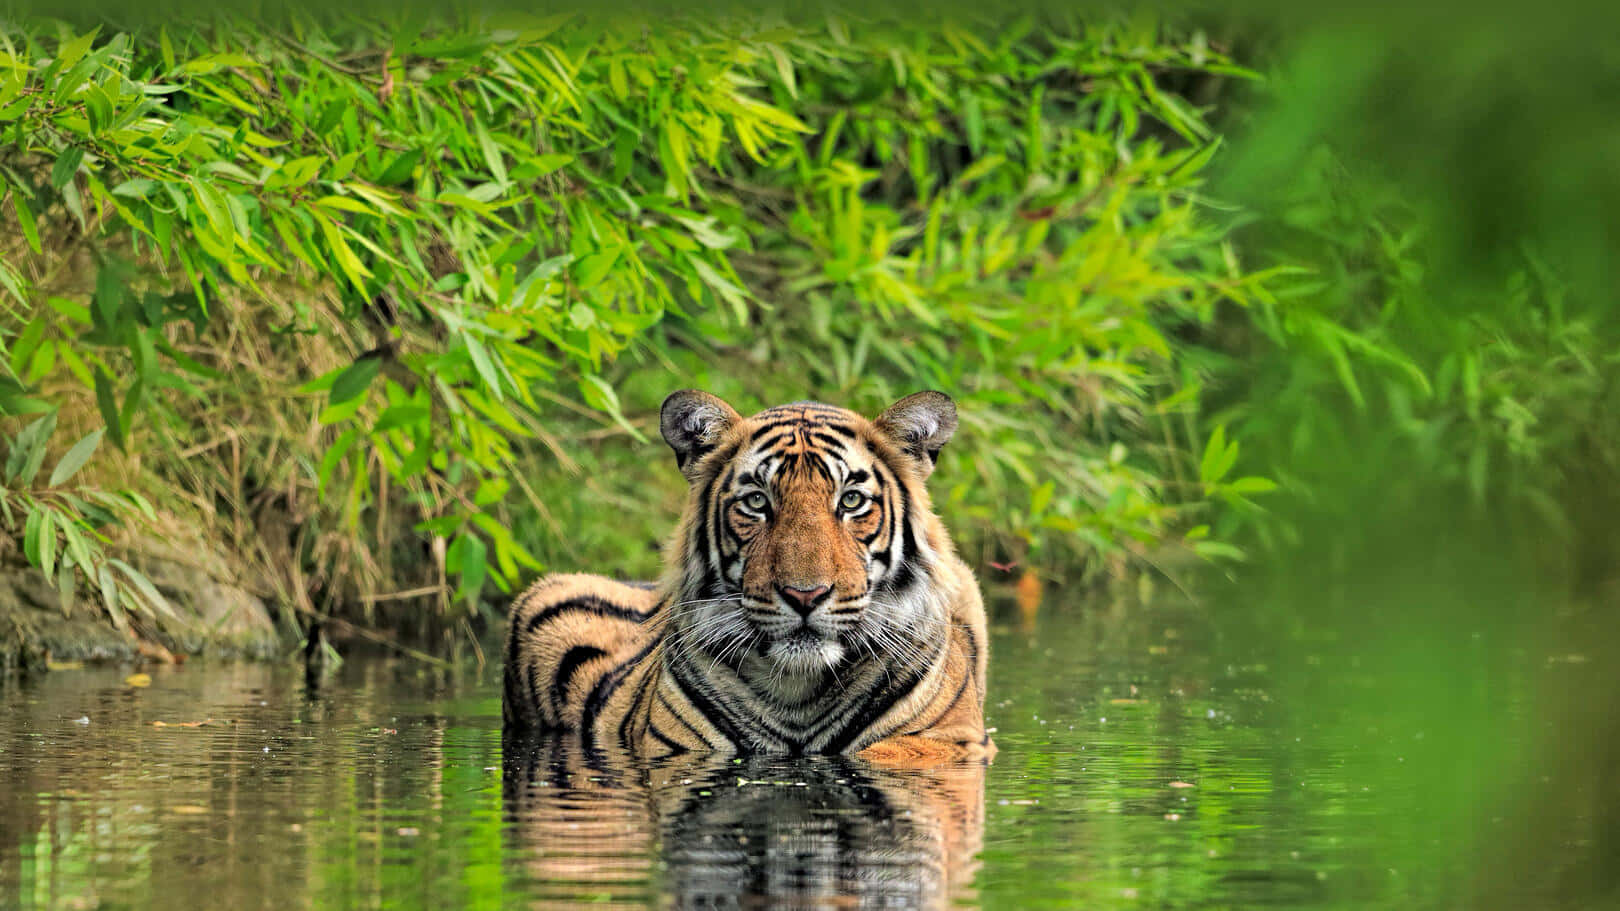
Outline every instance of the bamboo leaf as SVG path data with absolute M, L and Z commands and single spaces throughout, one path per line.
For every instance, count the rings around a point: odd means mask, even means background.
M 49 438 L 54 432 L 57 420 L 56 412 L 52 411 L 24 428 L 13 440 L 6 467 L 7 482 L 23 486 L 29 485 L 42 464 Z
M 98 446 L 104 433 L 104 429 L 97 429 L 88 434 L 73 445 L 58 463 L 50 477 L 48 484 L 54 488 L 69 479 L 87 462 Z
M 382 360 L 379 355 L 367 355 L 360 358 L 341 372 L 332 380 L 328 400 L 330 405 L 339 405 L 350 401 L 365 393 L 380 371 Z
M 21 193 L 12 193 L 13 203 L 19 223 L 29 247 L 37 254 L 43 252 L 34 215 L 31 209 L 23 198 Z
M 121 451 L 124 447 L 122 424 L 114 393 L 112 380 L 101 367 L 97 367 L 95 374 L 95 389 L 97 404 L 107 429 L 111 432 L 115 444 Z

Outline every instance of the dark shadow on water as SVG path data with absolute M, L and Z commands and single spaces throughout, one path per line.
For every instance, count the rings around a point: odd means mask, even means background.
M 985 764 L 963 763 L 924 769 L 890 769 L 854 758 L 684 757 L 647 765 L 619 756 L 589 763 L 567 736 L 507 736 L 503 739 L 507 858 L 535 882 L 565 883 L 573 895 L 590 894 L 593 886 L 618 894 L 627 884 L 642 883 L 678 907 L 934 907 L 967 899 L 983 837 Z

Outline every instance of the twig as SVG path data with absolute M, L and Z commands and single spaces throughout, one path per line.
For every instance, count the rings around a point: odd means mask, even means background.
M 369 603 L 397 600 L 401 600 L 435 594 L 442 592 L 446 586 L 438 584 L 433 584 L 403 591 L 381 594 L 362 595 L 360 600 Z

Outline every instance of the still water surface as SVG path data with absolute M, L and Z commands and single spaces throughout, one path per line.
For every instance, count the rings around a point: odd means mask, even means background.
M 1001 752 L 992 764 L 897 772 L 853 760 L 720 760 L 653 767 L 587 766 L 559 744 L 502 744 L 497 667 L 441 671 L 400 657 L 354 656 L 323 684 L 311 687 L 299 667 L 200 661 L 152 671 L 150 686 L 130 685 L 130 668 L 82 668 L 0 686 L 0 907 L 18 908 L 695 907 L 1068 907 L 1143 908 L 1477 906 L 1484 904 L 1613 905 L 1601 853 L 1615 844 L 1609 808 L 1595 804 L 1582 768 L 1537 770 L 1529 732 L 1547 675 L 1581 687 L 1587 661 L 1480 645 L 1480 632 L 1462 629 L 1427 662 L 1386 661 L 1351 643 L 1302 641 L 1271 649 L 1232 645 L 1196 611 L 1098 607 L 995 630 L 989 714 Z M 1538 815 L 1499 795 L 1525 776 L 1573 797 L 1566 812 Z M 1561 864 L 1577 873 L 1574 886 L 1501 872 Z

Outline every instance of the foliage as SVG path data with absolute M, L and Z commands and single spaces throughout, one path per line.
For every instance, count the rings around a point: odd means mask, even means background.
M 21 544 L 26 559 L 54 583 L 65 611 L 71 611 L 81 574 L 100 595 L 102 608 L 117 627 L 128 629 L 128 614 L 176 616 L 172 607 L 143 574 L 126 562 L 110 556 L 104 546 L 110 540 L 104 529 L 118 526 L 133 518 L 156 518 L 152 504 L 135 491 L 110 492 L 91 486 L 70 483 L 95 452 L 104 434 L 101 429 L 92 431 L 67 449 L 42 485 L 37 481 L 56 422 L 54 411 L 28 424 L 13 440 L 4 468 L 5 487 L 0 487 L 0 518 L 9 527 L 22 527 Z
M 814 394 L 872 412 L 920 385 L 947 389 L 959 398 L 966 428 L 937 484 L 946 511 L 978 557 L 1066 564 L 1085 572 L 1180 537 L 1211 496 L 1241 497 L 1265 486 L 1259 479 L 1229 477 L 1230 459 L 1200 458 L 1206 430 L 1196 423 L 1201 379 L 1184 359 L 1175 336 L 1208 323 L 1220 302 L 1250 303 L 1261 277 L 1245 273 L 1199 196 L 1202 169 L 1219 147 L 1217 137 L 1180 91 L 1228 76 L 1247 77 L 1195 32 L 1166 32 L 1153 22 L 1052 24 L 1025 17 L 993 30 L 948 26 L 926 31 L 863 27 L 820 47 L 805 38 L 784 45 L 794 75 L 775 84 L 776 100 L 803 118 L 817 141 L 788 150 L 777 165 L 727 181 L 753 211 L 752 248 L 734 257 L 750 288 L 769 305 L 744 322 L 712 309 L 662 328 L 678 369 L 753 406 Z
M 1588 216 L 1614 191 L 1612 170 L 1591 155 L 1616 133 L 1612 121 L 1563 91 L 1564 79 L 1609 71 L 1602 50 L 1550 41 L 1541 24 L 1499 14 L 1467 20 L 1390 12 L 1377 33 L 1316 27 L 1291 36 L 1269 91 L 1240 116 L 1216 189 L 1243 202 L 1245 224 L 1232 239 L 1261 263 L 1285 263 L 1256 307 L 1216 328 L 1222 351 L 1208 367 L 1225 387 L 1205 402 L 1211 421 L 1224 422 L 1246 441 L 1246 462 L 1279 479 L 1293 495 L 1274 502 L 1283 514 L 1249 526 L 1294 555 L 1310 530 L 1412 526 L 1430 512 L 1492 529 L 1497 538 L 1519 541 L 1560 573 L 1573 569 L 1588 582 L 1611 575 L 1608 541 L 1620 475 L 1620 434 L 1612 376 L 1620 355 L 1608 256 L 1594 254 L 1601 232 Z M 1501 130 L 1506 110 L 1532 112 L 1537 125 Z M 1230 538 L 1250 516 L 1229 511 L 1217 528 Z M 1476 90 L 1489 72 L 1491 91 Z
M 503 17 L 390 23 L 297 16 L 283 28 L 234 19 L 105 35 L 40 20 L 9 28 L 0 84 L 0 121 L 15 140 L 0 157 L 12 218 L 0 279 L 8 294 L 5 411 L 59 410 L 65 422 L 106 430 L 105 471 L 122 475 L 222 543 L 294 606 L 385 609 L 395 591 L 474 601 L 488 584 L 506 591 L 550 556 L 571 552 L 642 572 L 654 561 L 624 547 L 668 516 L 677 479 L 644 466 L 657 398 L 680 382 L 701 383 L 753 405 L 808 395 L 871 409 L 920 385 L 956 392 L 967 420 L 943 508 L 980 554 L 1095 559 L 1155 545 L 1191 527 L 1211 495 L 1239 498 L 1264 482 L 1227 482 L 1236 444 L 1205 442 L 1196 418 L 1200 384 L 1173 337 L 1210 321 L 1218 301 L 1249 302 L 1255 286 L 1198 202 L 1199 174 L 1219 144 L 1183 88 L 1244 73 L 1195 33 L 1143 21 L 1022 20 L 1010 28 L 917 30 L 878 22 L 685 21 L 648 29 L 619 22 Z M 613 477 L 570 480 L 584 458 Z M 596 528 L 606 505 L 633 517 Z

